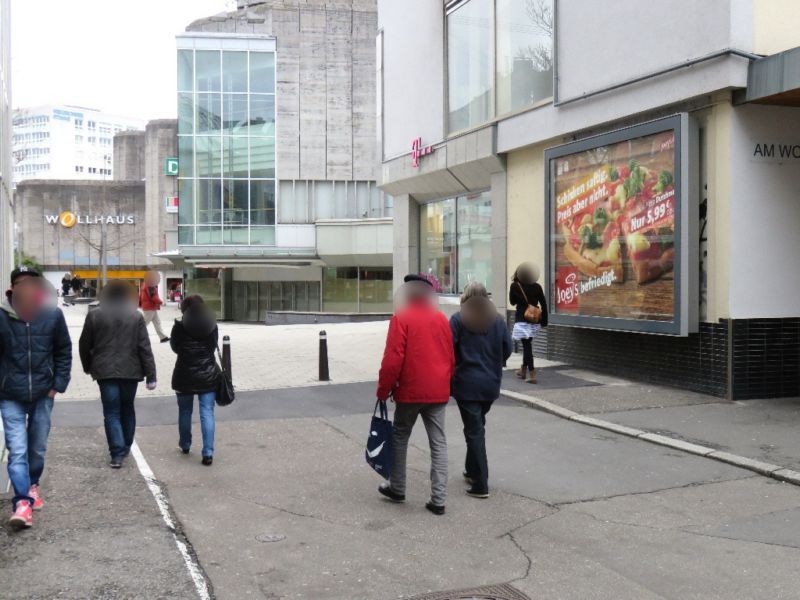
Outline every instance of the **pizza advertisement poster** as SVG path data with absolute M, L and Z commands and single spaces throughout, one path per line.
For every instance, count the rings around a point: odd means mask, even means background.
M 680 229 L 678 215 L 680 204 L 680 120 L 667 119 L 659 126 L 657 122 L 547 150 L 546 157 L 549 165 L 548 202 L 549 234 L 548 253 L 552 314 L 556 323 L 671 333 L 670 325 L 676 322 L 677 285 L 676 268 Z M 647 325 L 662 322 L 662 327 Z

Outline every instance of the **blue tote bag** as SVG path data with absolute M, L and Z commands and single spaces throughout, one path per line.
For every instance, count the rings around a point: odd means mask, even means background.
M 378 400 L 371 421 L 370 431 L 365 452 L 366 461 L 376 472 L 386 479 L 390 477 L 392 465 L 392 455 L 393 425 L 389 418 L 386 403 Z

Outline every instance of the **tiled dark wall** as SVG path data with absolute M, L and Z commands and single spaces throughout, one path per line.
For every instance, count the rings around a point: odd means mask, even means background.
M 733 375 L 733 398 L 741 399 L 800 396 L 800 318 L 787 318 L 783 319 L 750 319 L 733 321 L 733 338 L 732 353 Z
M 686 337 L 680 337 L 556 326 L 548 327 L 545 357 L 597 370 L 608 374 L 656 384 L 668 385 L 724 397 L 727 390 L 727 323 L 713 324 L 703 323 L 700 328 L 700 332 Z
M 676 387 L 723 397 L 728 397 L 728 336 L 729 322 L 725 320 L 718 323 L 701 323 L 698 333 L 680 337 L 577 328 L 552 325 L 541 331 L 534 340 L 534 351 L 537 356 L 640 381 Z M 733 399 L 747 399 L 800 396 L 800 318 L 781 319 L 746 319 L 733 321 L 733 380 Z M 514 312 L 508 312 L 509 327 L 513 328 Z

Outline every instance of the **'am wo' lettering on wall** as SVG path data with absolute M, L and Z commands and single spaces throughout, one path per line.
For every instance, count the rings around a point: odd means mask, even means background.
M 752 143 L 751 156 L 751 160 L 758 162 L 783 163 L 786 162 L 800 162 L 800 144 L 796 143 L 787 143 L 771 142 L 755 141 Z

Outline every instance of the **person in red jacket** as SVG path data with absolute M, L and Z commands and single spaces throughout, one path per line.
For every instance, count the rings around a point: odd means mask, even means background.
M 158 285 L 161 277 L 157 271 L 148 271 L 145 275 L 144 283 L 141 287 L 139 299 L 139 305 L 142 310 L 144 316 L 145 324 L 148 325 L 152 322 L 161 342 L 166 344 L 170 339 L 163 330 L 158 312 L 163 304 L 158 292 Z
M 417 417 L 421 416 L 427 432 L 431 454 L 431 498 L 425 507 L 437 516 L 445 513 L 447 477 L 447 446 L 445 432 L 445 409 L 450 397 L 450 388 L 455 362 L 451 331 L 447 317 L 436 308 L 432 284 L 421 276 L 407 275 L 403 291 L 407 299 L 406 307 L 398 310 L 391 320 L 379 377 L 377 396 L 383 402 L 391 396 L 397 404 L 394 415 L 393 462 L 389 483 L 381 486 L 378 491 L 393 502 L 404 502 L 406 487 L 406 462 L 408 442 Z

